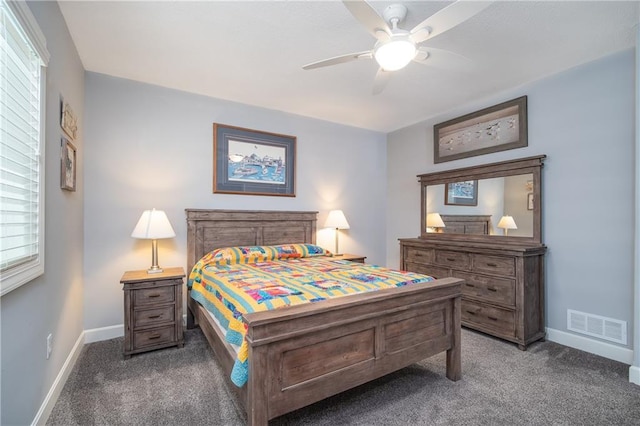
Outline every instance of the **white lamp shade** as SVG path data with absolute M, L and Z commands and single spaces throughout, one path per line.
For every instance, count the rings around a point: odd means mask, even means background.
M 426 222 L 426 226 L 429 227 L 436 228 L 440 228 L 445 227 L 445 225 L 439 213 L 430 213 L 427 215 Z
M 346 218 L 342 210 L 333 210 L 330 211 L 325 223 L 325 228 L 344 229 L 350 229 L 349 223 L 348 223 Z
M 500 228 L 505 229 L 517 229 L 516 223 L 515 222 L 512 216 L 511 216 L 506 215 L 502 217 L 497 226 Z
M 145 210 L 140 218 L 131 235 L 131 237 L 141 239 L 162 239 L 175 237 L 175 233 L 164 211 L 152 209 L 153 210 Z

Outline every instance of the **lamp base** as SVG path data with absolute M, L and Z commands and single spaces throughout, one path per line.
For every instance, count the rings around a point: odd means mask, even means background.
M 163 271 L 163 269 L 156 266 L 153 266 L 147 270 L 148 275 L 149 274 L 162 273 Z

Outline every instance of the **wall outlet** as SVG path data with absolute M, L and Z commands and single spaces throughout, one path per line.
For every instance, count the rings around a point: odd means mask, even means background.
M 49 334 L 47 337 L 47 344 L 46 359 L 49 359 L 52 351 L 52 346 L 53 338 L 52 334 Z

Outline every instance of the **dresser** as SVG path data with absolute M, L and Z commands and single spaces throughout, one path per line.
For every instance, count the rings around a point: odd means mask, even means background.
M 462 325 L 518 344 L 522 351 L 531 343 L 545 337 L 544 315 L 544 256 L 546 248 L 543 244 L 501 241 L 497 243 L 477 241 L 448 240 L 444 238 L 431 239 L 427 238 L 400 239 L 401 257 L 401 269 L 429 275 L 436 278 L 453 277 L 464 279 L 461 315 Z
M 160 273 L 150 274 L 145 270 L 125 272 L 120 281 L 123 285 L 124 297 L 124 323 L 125 327 L 124 348 L 124 355 L 127 359 L 133 354 L 173 346 L 183 347 L 184 343 L 183 335 L 182 301 L 184 270 L 181 266 L 173 268 L 166 268 Z

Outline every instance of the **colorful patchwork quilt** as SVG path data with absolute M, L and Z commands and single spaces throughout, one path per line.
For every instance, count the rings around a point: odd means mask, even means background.
M 248 327 L 243 320 L 243 314 L 280 308 L 305 303 L 311 303 L 347 295 L 432 281 L 433 277 L 402 271 L 393 270 L 377 266 L 332 259 L 330 253 L 317 246 L 306 244 L 281 246 L 234 247 L 215 250 L 204 257 L 196 264 L 190 274 L 188 282 L 192 297 L 210 311 L 225 329 L 227 341 L 239 347 L 238 355 L 231 376 L 232 382 L 241 388 L 248 380 L 248 345 L 244 338 Z

